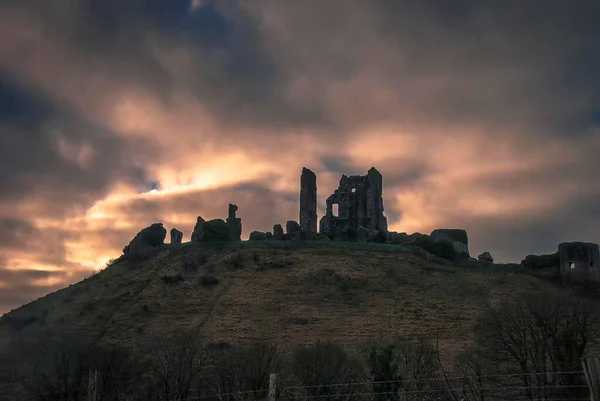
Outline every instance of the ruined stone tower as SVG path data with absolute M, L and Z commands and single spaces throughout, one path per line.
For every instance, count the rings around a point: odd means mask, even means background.
M 299 219 L 301 231 L 305 233 L 314 234 L 317 232 L 317 191 L 316 176 L 314 172 L 304 167 L 303 166 L 300 183 L 300 204 Z
M 581 242 L 568 242 L 559 244 L 558 250 L 560 261 L 560 272 L 563 282 L 580 284 L 587 283 L 600 283 L 600 248 L 598 244 Z
M 238 209 L 238 206 L 233 204 L 229 204 L 228 209 L 228 216 L 226 220 L 227 224 L 229 228 L 229 235 L 230 241 L 241 241 L 242 225 L 242 220 L 235 215 Z
M 364 176 L 349 176 L 343 175 L 340 180 L 338 189 L 326 200 L 326 215 L 320 220 L 320 232 L 328 236 L 337 237 L 342 230 L 347 227 L 355 229 L 362 227 L 374 231 L 382 230 L 387 232 L 387 220 L 383 213 L 384 212 L 382 190 L 383 183 L 382 176 L 373 166 Z M 337 214 L 334 210 L 334 205 L 337 205 Z

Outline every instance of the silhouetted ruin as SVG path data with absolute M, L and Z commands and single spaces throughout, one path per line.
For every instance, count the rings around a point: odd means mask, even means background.
M 193 230 L 191 237 L 191 241 L 194 242 L 201 242 L 203 239 L 204 229 L 204 225 L 206 221 L 200 216 L 197 216 L 197 221 Z
M 141 260 L 154 257 L 164 244 L 164 239 L 166 238 L 167 232 L 162 223 L 153 223 L 136 234 L 136 236 L 131 240 L 129 244 L 124 247 L 123 251 L 123 255 L 131 260 Z
M 411 235 L 388 231 L 387 219 L 384 215 L 383 196 L 383 179 L 381 174 L 375 167 L 371 167 L 365 175 L 342 175 L 337 189 L 326 200 L 326 215 L 322 217 L 317 231 L 317 175 L 309 169 L 303 166 L 300 178 L 299 209 L 299 222 L 289 219 L 284 226 L 275 223 L 272 232 L 252 231 L 249 236 L 250 241 L 267 240 L 287 241 L 306 240 L 335 240 L 342 241 L 387 243 L 402 246 L 409 251 L 429 259 L 431 255 L 444 259 L 462 263 L 471 262 L 478 263 L 477 259 L 470 258 L 467 232 L 461 229 L 436 229 L 429 235 L 415 233 Z M 191 235 L 191 243 L 231 241 L 241 241 L 242 231 L 242 219 L 237 216 L 238 206 L 229 202 L 226 220 L 216 219 L 206 221 L 199 215 Z M 123 252 L 137 255 L 141 258 L 151 255 L 166 244 L 153 245 L 149 247 L 139 245 L 136 240 Z M 182 245 L 183 233 L 173 227 L 171 231 L 171 246 Z M 144 230 L 153 230 L 162 236 L 163 230 L 162 223 L 158 223 Z M 494 264 L 489 253 L 480 258 L 479 263 Z M 130 247 L 134 247 L 134 252 L 130 252 Z
M 456 256 L 456 258 L 461 259 L 466 259 L 470 258 L 468 246 L 468 236 L 466 231 L 461 229 L 436 229 L 431 232 L 430 236 L 431 240 L 435 243 L 439 243 L 443 242 L 450 243 Z
M 183 232 L 180 231 L 175 228 L 173 228 L 170 230 L 171 240 L 171 244 L 181 244 L 183 239 Z
M 483 264 L 489 264 L 489 265 L 493 264 L 494 260 L 491 254 L 487 251 L 486 251 L 477 256 L 478 261 L 482 263 Z
M 560 262 L 560 274 L 563 282 L 575 284 L 596 283 L 600 283 L 600 249 L 599 244 L 582 242 L 566 242 L 559 244 L 558 251 Z
M 320 220 L 320 232 L 332 238 L 337 238 L 341 236 L 344 229 L 350 228 L 356 231 L 361 227 L 374 231 L 387 231 L 387 220 L 383 213 L 384 212 L 382 190 L 383 183 L 382 176 L 373 166 L 365 176 L 350 176 L 342 175 L 338 188 L 326 201 L 326 215 Z M 337 205 L 337 211 L 333 209 Z
M 387 243 L 402 247 L 406 251 L 427 259 L 436 258 L 450 261 L 465 267 L 494 266 L 494 259 L 489 252 L 484 252 L 475 259 L 470 256 L 468 236 L 466 230 L 445 228 L 433 230 L 429 235 L 416 232 L 411 234 L 388 231 L 387 219 L 384 215 L 382 174 L 372 166 L 365 175 L 341 175 L 338 187 L 326 200 L 326 214 L 321 219 L 317 233 L 317 175 L 304 166 L 300 177 L 299 222 L 289 219 L 285 225 L 274 223 L 272 232 L 253 231 L 248 235 L 251 241 L 335 240 L 340 241 Z M 596 243 L 576 242 L 566 242 L 560 244 L 557 252 L 549 255 L 528 255 L 518 268 L 533 271 L 553 271 L 553 278 L 560 277 L 565 284 L 586 286 L 600 294 L 600 248 Z M 199 215 L 191 236 L 191 243 L 241 241 L 242 229 L 242 219 L 236 216 L 239 206 L 229 203 L 227 220 L 215 219 L 206 221 Z M 139 232 L 123 250 L 123 257 L 133 260 L 140 260 L 152 257 L 161 249 L 167 246 L 178 246 L 182 244 L 183 233 L 175 228 L 171 228 L 171 244 L 163 244 L 167 231 L 161 223 L 155 223 Z
M 284 237 L 284 232 L 283 228 L 281 224 L 275 224 L 273 227 L 273 237 L 276 239 L 283 239 Z
M 229 204 L 228 217 L 226 221 L 229 227 L 230 237 L 229 235 L 231 241 L 241 241 L 242 225 L 241 218 L 236 217 L 236 213 L 238 209 L 238 206 L 233 204 Z
M 291 220 L 286 222 L 286 234 L 288 239 L 301 239 L 301 232 L 302 232 L 300 224 L 295 221 Z
M 316 174 L 309 169 L 303 167 L 301 176 L 300 191 L 300 202 L 299 223 L 302 232 L 310 236 L 317 233 L 317 181 Z

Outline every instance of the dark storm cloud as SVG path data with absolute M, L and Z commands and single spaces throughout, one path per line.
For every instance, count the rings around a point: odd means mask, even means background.
M 24 283 L 20 285 L 18 281 L 14 281 L 15 284 L 11 284 L 11 286 L 7 288 L 3 288 L 1 293 L 0 300 L 0 314 L 9 311 L 13 308 L 23 305 L 48 294 L 56 291 L 63 287 L 63 284 L 58 284 L 46 286 L 44 285 L 36 285 Z
M 13 203 L 26 197 L 44 197 L 44 203 L 40 208 L 53 213 L 68 212 L 70 208 L 76 206 L 85 207 L 102 195 L 117 180 L 142 184 L 145 178 L 143 168 L 130 164 L 128 148 L 132 145 L 104 129 L 79 118 L 45 98 L 41 98 L 14 80 L 0 74 L 0 101 L 5 106 L 0 122 L 0 201 Z
M 341 175 L 344 174 L 352 174 L 352 171 L 356 170 L 356 167 L 351 163 L 353 162 L 346 157 L 333 155 L 329 155 L 322 158 L 321 161 L 323 168 L 327 171 L 337 173 Z
M 33 270 L 0 270 L 0 282 L 9 283 L 16 283 L 25 281 L 36 280 L 40 280 L 58 277 L 58 278 L 63 277 L 67 274 L 62 271 L 55 271 Z
M 600 60 L 597 50 L 600 34 L 597 19 L 600 14 L 597 1 L 571 2 L 551 1 L 541 6 L 537 3 L 517 1 L 496 2 L 382 1 L 368 2 L 331 2 L 318 13 L 316 1 L 294 3 L 270 1 L 266 7 L 281 20 L 271 41 L 280 45 L 281 57 L 300 72 L 308 66 L 323 75 L 336 80 L 340 62 L 358 75 L 371 72 L 374 80 L 397 94 L 399 101 L 370 107 L 367 85 L 364 92 L 349 92 L 346 96 L 355 96 L 357 105 L 344 121 L 351 127 L 368 125 L 378 121 L 391 119 L 425 132 L 428 125 L 454 125 L 477 124 L 483 127 L 504 126 L 509 136 L 518 126 L 531 131 L 529 135 L 553 134 L 572 135 L 573 130 L 589 122 L 595 108 L 600 79 L 593 68 Z M 331 86 L 325 85 L 308 96 L 315 103 L 327 96 Z M 286 38 L 286 42 L 278 43 L 280 37 Z
M 65 241 L 77 238 L 76 234 L 70 232 L 64 229 L 50 228 L 41 229 L 36 227 L 33 222 L 16 218 L 6 217 L 0 217 L 0 253 L 12 254 L 17 253 L 21 253 L 30 256 L 35 256 L 39 262 L 58 266 L 64 266 L 67 264 L 65 247 Z
M 25 304 L 31 301 L 63 287 L 63 282 L 53 283 L 49 280 L 57 279 L 62 280 L 67 277 L 67 272 L 63 271 L 45 271 L 28 269 L 18 270 L 14 270 L 0 269 L 0 316 L 6 311 L 8 311 L 12 308 Z M 71 279 L 78 279 L 82 278 L 82 274 L 75 274 Z M 44 284 L 47 279 L 48 284 Z
M 47 99 L 42 98 L 27 90 L 18 83 L 18 78 L 4 73 L 0 69 L 0 121 L 5 124 L 19 126 L 19 127 L 34 126 L 46 120 L 52 115 L 53 109 L 52 103 Z
M 31 223 L 27 221 L 15 218 L 6 217 L 4 218 L 0 218 L 0 243 L 2 247 L 15 247 L 22 246 L 24 239 L 29 238 L 35 231 L 35 229 Z
M 403 159 L 393 160 L 377 163 L 376 167 L 380 172 L 384 172 L 384 186 L 386 190 L 392 192 L 399 188 L 407 189 L 411 187 L 420 185 L 430 174 L 434 172 L 432 166 L 423 160 L 402 158 Z M 349 175 L 365 175 L 372 166 L 364 164 L 359 166 L 351 159 L 339 157 L 328 157 L 323 160 L 323 167 L 328 171 L 337 173 L 341 176 L 342 174 Z
M 77 62 L 77 68 L 90 70 L 90 74 L 101 74 L 125 85 L 138 85 L 159 98 L 166 108 L 170 107 L 174 90 L 184 90 L 208 107 L 215 116 L 221 118 L 223 124 L 250 124 L 274 127 L 286 127 L 322 123 L 324 117 L 319 110 L 299 108 L 285 100 L 280 85 L 285 77 L 262 44 L 262 38 L 257 30 L 260 23 L 239 10 L 236 2 L 209 2 L 194 12 L 190 12 L 190 1 L 134 0 L 125 2 L 118 0 L 60 0 L 54 3 L 12 2 L 6 6 L 43 20 L 45 24 L 45 35 Z M 185 53 L 182 59 L 178 59 L 178 49 Z

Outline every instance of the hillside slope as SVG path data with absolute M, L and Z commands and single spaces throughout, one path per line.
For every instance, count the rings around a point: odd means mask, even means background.
M 46 329 L 72 332 L 97 341 L 134 343 L 144 336 L 164 331 L 192 328 L 199 328 L 213 340 L 242 345 L 261 340 L 271 341 L 284 350 L 322 338 L 332 339 L 351 348 L 376 336 L 389 337 L 397 334 L 412 338 L 422 335 L 434 338 L 438 332 L 443 357 L 450 359 L 469 345 L 471 326 L 488 305 L 524 292 L 540 290 L 561 291 L 550 283 L 531 276 L 502 272 L 495 268 L 464 268 L 429 262 L 392 245 L 313 242 L 300 243 L 259 241 L 235 244 L 224 247 L 183 245 L 179 248 L 164 251 L 155 258 L 139 263 L 121 262 L 108 267 L 94 276 L 37 300 L 5 315 L 0 322 L 0 340 L 4 345 L 12 337 L 41 336 Z

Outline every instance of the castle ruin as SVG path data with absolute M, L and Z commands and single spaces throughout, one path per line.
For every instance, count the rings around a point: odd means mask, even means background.
M 326 199 L 326 214 L 320 221 L 320 233 L 333 238 L 338 237 L 343 229 L 350 228 L 357 230 L 361 227 L 371 231 L 387 231 L 387 220 L 383 213 L 384 212 L 382 191 L 383 181 L 382 176 L 376 168 L 372 167 L 366 175 L 342 176 L 339 183 L 339 187 Z
M 581 284 L 586 283 L 600 283 L 600 249 L 599 244 L 582 242 L 565 242 L 558 245 L 558 250 L 560 262 L 560 275 L 564 282 Z

